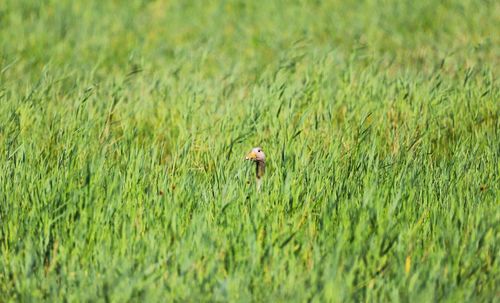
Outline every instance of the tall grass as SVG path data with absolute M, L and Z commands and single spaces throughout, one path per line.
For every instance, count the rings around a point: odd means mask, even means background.
M 0 301 L 150 301 L 324 301 L 481 302 L 498 300 L 500 283 L 499 133 L 500 93 L 498 80 L 500 5 L 497 1 L 133 1 L 63 1 L 5 0 L 0 7 Z M 257 144 L 266 151 L 268 168 L 261 193 L 255 193 L 254 168 L 243 161 L 244 153 Z

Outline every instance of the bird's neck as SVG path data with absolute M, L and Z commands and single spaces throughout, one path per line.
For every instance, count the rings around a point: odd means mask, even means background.
M 263 161 L 257 161 L 256 164 L 256 177 L 257 179 L 261 179 L 264 175 L 265 171 L 265 162 Z
M 256 181 L 257 191 L 260 191 L 261 189 L 262 183 L 262 179 L 264 175 L 265 171 L 265 162 L 261 161 L 257 161 L 259 162 L 256 162 Z

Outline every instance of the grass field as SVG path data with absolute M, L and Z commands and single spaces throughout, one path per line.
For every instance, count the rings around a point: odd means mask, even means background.
M 349 1 L 118 1 L 2 0 L 0 8 L 0 302 L 96 302 L 189 302 L 220 301 L 243 302 L 496 302 L 500 299 L 500 88 L 499 84 L 500 42 L 500 1 L 413 1 L 379 0 Z M 267 154 L 267 169 L 261 193 L 255 191 L 254 166 L 242 159 L 253 146 L 261 146 Z

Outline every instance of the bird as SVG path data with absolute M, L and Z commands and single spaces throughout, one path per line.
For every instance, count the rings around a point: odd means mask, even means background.
M 261 191 L 260 190 L 262 183 L 262 179 L 264 175 L 265 171 L 265 155 L 263 151 L 260 147 L 255 147 L 246 155 L 245 160 L 251 161 L 256 163 L 256 181 L 257 191 Z

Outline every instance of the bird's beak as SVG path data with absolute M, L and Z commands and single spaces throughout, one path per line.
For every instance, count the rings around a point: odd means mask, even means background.
M 251 151 L 253 152 L 248 153 L 246 157 L 245 156 L 245 160 L 255 160 L 257 156 L 255 152 Z

